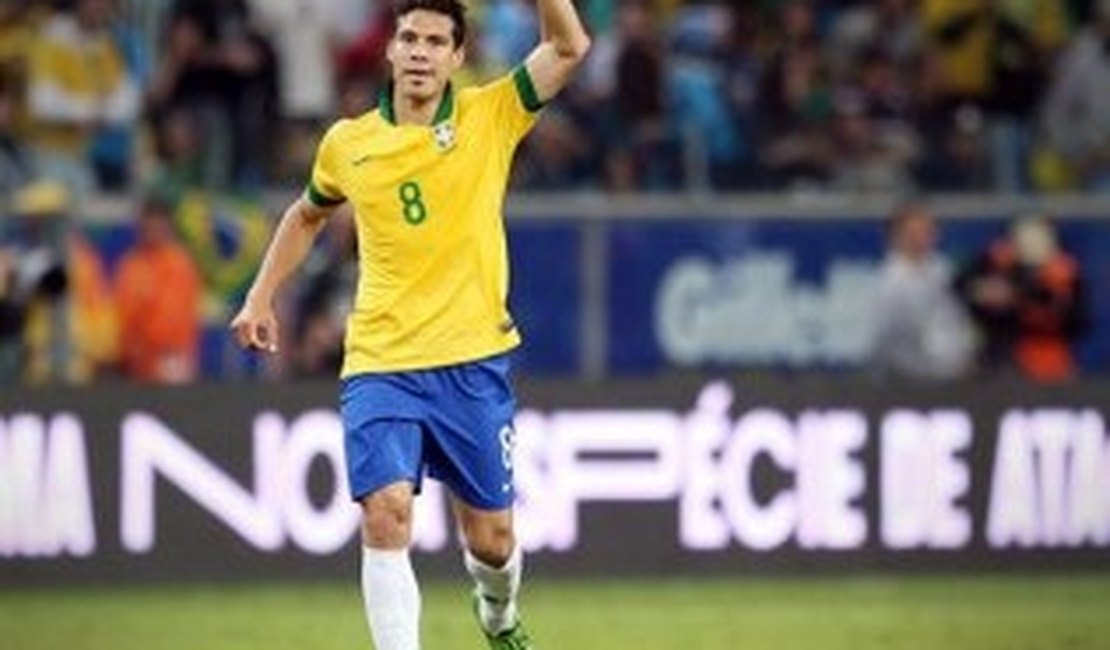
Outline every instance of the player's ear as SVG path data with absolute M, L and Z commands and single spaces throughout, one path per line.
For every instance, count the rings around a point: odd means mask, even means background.
M 461 44 L 458 48 L 457 46 L 452 53 L 452 70 L 456 70 L 460 68 L 465 61 L 466 53 L 466 46 Z
M 388 40 L 385 54 L 388 62 L 395 66 L 396 64 L 396 59 L 397 39 L 395 35 Z

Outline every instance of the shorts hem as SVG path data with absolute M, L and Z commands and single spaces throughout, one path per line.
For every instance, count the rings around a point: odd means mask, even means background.
M 366 482 L 357 489 L 352 486 L 350 492 L 351 500 L 356 503 L 388 486 L 396 483 L 407 482 L 412 484 L 413 488 L 413 494 L 418 495 L 421 491 L 422 483 L 419 478 L 412 476 L 384 476 L 384 477 Z

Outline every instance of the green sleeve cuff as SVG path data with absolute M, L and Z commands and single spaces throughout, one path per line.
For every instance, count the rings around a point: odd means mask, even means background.
M 305 194 L 309 201 L 314 205 L 322 208 L 333 207 L 342 204 L 345 200 L 332 198 L 323 193 L 311 182 L 307 185 Z
M 516 68 L 513 74 L 514 82 L 523 105 L 527 111 L 534 113 L 543 108 L 544 102 L 540 100 L 537 93 L 531 77 L 526 66 L 522 64 Z

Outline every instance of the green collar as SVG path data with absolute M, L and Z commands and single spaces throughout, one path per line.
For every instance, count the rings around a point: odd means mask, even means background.
M 387 122 L 393 125 L 397 125 L 396 115 L 393 100 L 393 86 L 392 82 L 384 86 L 379 96 L 379 109 L 382 116 Z M 453 109 L 453 87 L 449 81 L 445 89 L 439 105 L 433 118 L 432 127 L 450 119 Z

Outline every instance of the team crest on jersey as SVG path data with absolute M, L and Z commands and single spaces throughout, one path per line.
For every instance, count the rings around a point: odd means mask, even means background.
M 434 127 L 434 133 L 435 139 L 438 149 L 442 152 L 448 151 L 454 147 L 456 143 L 456 136 L 454 124 L 450 122 L 442 122 Z

